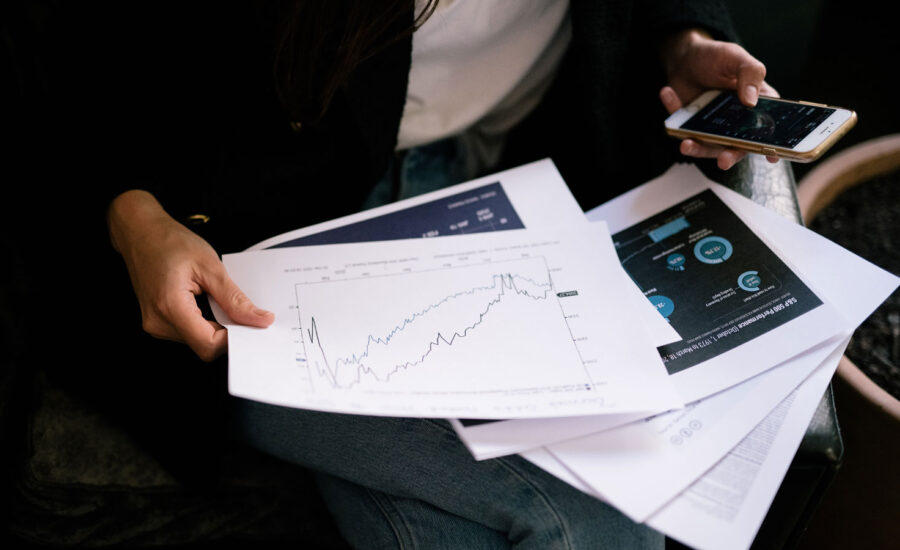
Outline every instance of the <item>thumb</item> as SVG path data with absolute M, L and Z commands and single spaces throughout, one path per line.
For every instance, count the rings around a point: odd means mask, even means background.
M 669 114 L 672 114 L 683 106 L 682 102 L 675 90 L 670 86 L 665 86 L 659 91 L 659 96 L 661 101 Z
M 750 107 L 755 106 L 763 86 L 766 73 L 766 69 L 764 65 L 754 58 L 748 55 L 740 64 L 737 70 L 737 83 L 736 87 L 739 97 L 744 104 Z
M 202 285 L 228 316 L 234 321 L 239 324 L 260 327 L 268 327 L 274 320 L 274 313 L 256 307 L 253 303 L 233 281 L 228 275 L 223 265 L 219 263 L 218 268 L 208 272 Z

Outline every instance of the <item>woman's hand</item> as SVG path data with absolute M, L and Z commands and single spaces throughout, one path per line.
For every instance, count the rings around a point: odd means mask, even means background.
M 217 254 L 206 241 L 169 216 L 152 195 L 144 191 L 132 190 L 120 195 L 111 203 L 108 213 L 108 224 L 113 245 L 121 254 L 125 262 L 140 306 L 144 330 L 156 338 L 185 342 L 203 361 L 211 361 L 225 352 L 227 346 L 226 329 L 219 324 L 204 318 L 196 300 L 197 295 L 207 292 L 236 323 L 265 328 L 274 321 L 274 314 L 257 308 L 230 278 Z
M 667 73 L 669 84 L 660 90 L 660 99 L 670 114 L 691 101 L 708 89 L 734 89 L 742 103 L 749 107 L 756 106 L 759 95 L 778 96 L 777 91 L 765 82 L 766 67 L 738 44 L 715 40 L 701 31 L 692 29 L 676 33 L 663 42 L 661 49 L 662 60 Z M 746 152 L 687 139 L 682 141 L 680 148 L 681 154 L 701 158 L 717 158 L 718 167 L 726 171 L 744 157 Z M 778 162 L 776 157 L 767 157 L 770 162 Z

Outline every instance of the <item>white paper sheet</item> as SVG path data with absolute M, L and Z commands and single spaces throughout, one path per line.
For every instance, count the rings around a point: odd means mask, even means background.
M 675 467 L 670 452 L 659 452 L 665 447 L 660 436 L 655 444 L 652 430 L 643 430 L 646 437 L 634 439 L 634 433 L 641 431 L 643 422 L 548 448 L 561 462 L 595 491 L 636 519 L 642 520 L 677 493 L 679 485 L 687 487 L 697 473 L 689 464 L 711 464 L 721 457 L 721 444 L 697 445 L 697 441 L 709 436 L 709 431 L 701 430 L 691 433 L 691 445 L 684 456 L 678 459 L 682 467 Z M 783 253 L 808 274 L 822 296 L 835 305 L 852 329 L 859 325 L 897 287 L 898 278 L 818 235 L 766 209 L 731 191 L 722 189 L 721 196 L 735 208 L 754 218 L 758 226 L 777 242 Z M 706 415 L 699 420 L 706 426 L 702 418 L 715 420 L 724 427 L 732 426 L 734 430 L 730 437 L 746 434 L 746 419 L 770 409 L 761 409 L 742 419 L 755 399 L 762 404 L 773 395 L 793 387 L 782 384 L 762 384 L 754 399 L 743 384 L 720 395 L 745 394 L 742 407 L 740 397 L 733 398 L 735 414 Z M 674 180 L 656 182 L 660 194 L 669 193 L 680 185 L 683 193 L 693 193 L 703 178 L 696 169 L 677 168 L 673 172 L 684 181 Z M 814 353 L 806 353 L 758 378 L 783 377 L 779 372 L 797 371 Z M 630 459 L 621 467 L 604 462 L 614 452 L 616 439 L 622 445 L 621 452 Z M 623 493 L 624 480 L 630 475 L 631 483 L 644 483 L 646 491 L 634 490 L 640 499 Z M 670 472 L 671 479 L 654 478 L 653 468 Z M 648 449 L 643 460 L 638 457 L 641 445 Z M 638 191 L 651 192 L 655 189 L 649 185 Z M 616 479 L 606 473 L 615 467 Z M 649 478 L 656 483 L 645 483 Z M 851 287 L 846 281 L 855 281 Z M 679 417 L 678 412 L 668 416 Z M 595 460 L 585 460 L 589 456 Z
M 682 406 L 654 349 L 634 315 L 607 232 L 579 223 L 573 226 L 460 235 L 450 239 L 416 239 L 269 249 L 226 255 L 222 258 L 232 278 L 258 306 L 275 312 L 276 322 L 266 330 L 229 324 L 229 390 L 234 395 L 275 404 L 335 412 L 400 416 L 482 418 L 541 417 L 660 410 Z
M 691 402 L 713 394 L 758 374 L 848 329 L 849 325 L 821 293 L 817 293 L 824 303 L 814 309 L 740 345 L 672 375 L 677 388 L 686 401 Z M 607 220 L 611 234 L 615 234 L 644 220 L 709 188 L 728 205 L 725 197 L 736 193 L 705 178 L 692 164 L 690 168 L 675 167 L 662 176 L 587 212 L 588 220 Z M 736 208 L 731 209 L 804 284 L 815 292 L 816 285 L 812 274 L 796 267 L 792 257 L 780 251 L 778 235 L 768 235 Z M 742 257 L 741 250 L 736 250 L 732 259 L 722 265 L 725 270 L 763 269 L 764 260 Z M 778 313 L 779 304 L 774 306 L 777 315 L 783 315 L 789 308 Z M 747 305 L 736 311 L 741 312 L 752 306 Z M 684 276 L 691 277 L 692 271 L 688 270 Z
M 698 550 L 742 550 L 750 547 L 782 482 L 848 342 L 846 339 L 801 386 L 789 396 L 734 449 L 703 476 L 647 521 L 649 525 L 677 540 Z
M 793 392 L 787 397 L 731 451 L 689 487 L 647 520 L 648 524 L 666 535 L 698 550 L 742 550 L 750 547 L 782 481 L 848 342 L 847 339 L 834 348 L 826 360 Z M 544 448 L 537 448 L 521 454 L 525 458 L 576 488 L 601 500 L 607 501 Z
M 583 221 L 583 212 L 551 160 L 545 159 L 425 194 L 406 199 L 292 231 L 272 237 L 252 246 L 247 250 L 256 250 L 273 247 L 299 238 L 322 233 L 329 230 L 384 216 L 482 187 L 487 184 L 499 182 L 516 213 L 527 227 L 546 227 Z M 465 234 L 465 229 L 453 230 L 446 226 L 437 228 L 440 235 Z
M 817 367 L 831 354 L 838 342 L 829 342 L 783 365 L 769 370 L 725 391 L 689 405 L 682 409 L 600 433 L 548 446 L 548 450 L 596 492 L 604 495 L 605 499 L 635 521 L 642 522 L 691 484 L 732 449 Z
M 552 227 L 564 222 L 568 224 L 583 221 L 588 226 L 581 209 L 551 160 L 544 159 L 453 186 L 350 215 L 288 232 L 265 240 L 252 246 L 247 250 L 259 250 L 279 246 L 311 236 L 326 234 L 330 231 L 380 219 L 384 219 L 395 213 L 404 212 L 468 192 L 474 192 L 491 183 L 499 183 L 517 215 L 528 228 Z M 642 325 L 656 347 L 675 341 L 681 338 L 644 298 L 633 284 L 626 289 L 635 299 L 635 308 L 642 317 Z M 434 228 L 439 235 L 463 234 L 471 230 L 471 226 L 463 226 L 467 220 Z M 368 233 L 363 233 L 357 242 L 383 239 Z M 211 301 L 217 320 L 226 318 L 220 308 Z M 495 223 L 493 229 L 499 231 L 508 228 L 501 223 Z M 623 270 L 622 276 L 630 282 Z M 466 197 L 466 201 L 478 197 Z M 332 241 L 322 239 L 326 244 Z
M 457 419 L 448 419 L 476 460 L 483 460 L 517 453 L 548 443 L 564 440 L 626 424 L 646 417 L 660 410 L 632 413 L 566 417 L 563 423 L 557 418 L 537 418 L 506 420 L 468 425 Z M 631 301 L 634 313 L 640 317 L 642 326 L 648 329 L 647 339 L 656 347 L 680 339 L 667 322 L 660 326 L 661 316 L 622 270 L 624 289 L 628 291 L 627 299 Z
M 858 326 L 897 286 L 895 277 L 817 234 L 759 205 L 737 193 L 711 182 L 694 165 L 675 165 L 663 176 L 620 197 L 617 208 L 595 209 L 588 213 L 589 218 L 598 220 L 601 213 L 617 228 L 628 227 L 649 211 L 640 201 L 658 201 L 661 207 L 681 200 L 711 186 L 716 187 L 720 197 L 745 219 L 767 242 L 776 242 L 784 255 L 830 298 L 842 313 L 850 327 Z M 530 419 L 464 427 L 456 423 L 454 427 L 473 455 L 478 459 L 516 453 L 612 428 L 639 419 L 640 415 L 602 418 Z M 866 283 L 857 285 L 848 293 L 843 292 L 847 279 L 859 272 L 866 272 Z

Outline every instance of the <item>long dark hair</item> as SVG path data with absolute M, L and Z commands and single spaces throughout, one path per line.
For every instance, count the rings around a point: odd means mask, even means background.
M 348 80 L 358 65 L 398 40 L 407 37 L 429 17 L 437 5 L 437 0 L 427 0 L 419 13 L 414 15 L 414 0 L 285 0 L 281 5 L 274 60 L 275 87 L 279 98 L 294 120 L 305 125 L 315 124 L 323 117 L 335 95 Z M 404 19 L 411 22 L 403 25 Z

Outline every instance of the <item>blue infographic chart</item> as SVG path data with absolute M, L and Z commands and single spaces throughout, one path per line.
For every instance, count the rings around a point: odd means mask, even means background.
M 712 191 L 707 190 L 639 223 L 613 235 L 617 253 L 625 270 L 646 296 L 682 337 L 681 341 L 658 348 L 668 372 L 674 374 L 739 346 L 819 306 L 823 303 L 772 250 L 762 242 Z

